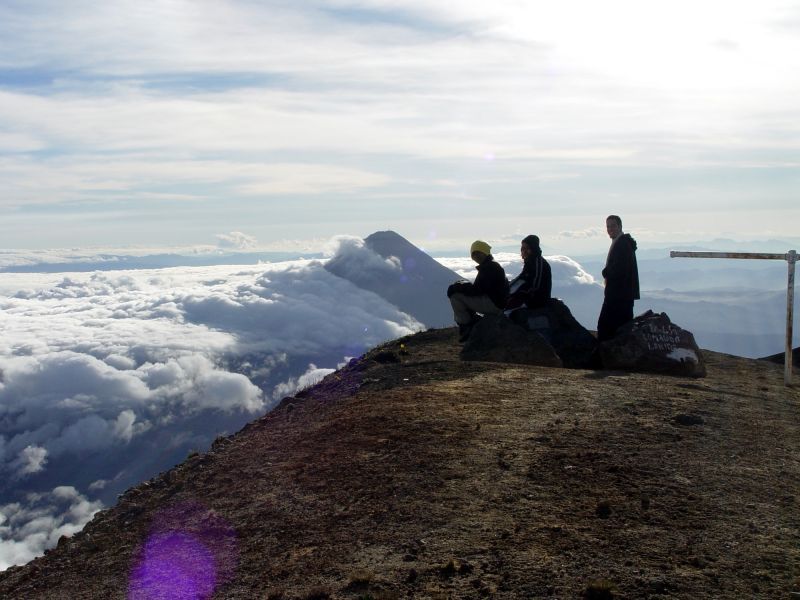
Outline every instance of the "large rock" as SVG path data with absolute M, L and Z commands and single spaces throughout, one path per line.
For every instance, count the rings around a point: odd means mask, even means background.
M 593 366 L 597 342 L 596 338 L 574 318 L 568 307 L 560 299 L 552 298 L 545 307 L 534 309 L 520 309 L 511 313 L 511 320 L 531 331 L 538 333 L 548 341 L 561 359 L 565 367 L 574 368 L 589 368 Z
M 666 313 L 656 314 L 649 310 L 619 329 L 616 337 L 601 343 L 599 347 L 603 368 L 652 372 L 694 377 L 705 377 L 706 369 L 702 356 L 692 333 L 672 323 Z
M 461 360 L 501 362 L 557 367 L 562 367 L 562 361 L 553 348 L 542 336 L 512 322 L 503 315 L 497 316 L 485 316 L 473 328 L 468 339 L 461 352 Z

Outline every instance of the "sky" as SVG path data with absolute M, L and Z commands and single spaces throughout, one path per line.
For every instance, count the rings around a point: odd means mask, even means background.
M 233 0 L 88 1 L 4 0 L 0 12 L 0 248 L 26 249 L 139 246 L 162 247 L 249 241 L 260 248 L 316 248 L 317 242 L 339 234 L 363 235 L 390 228 L 425 248 L 458 248 L 478 237 L 500 243 L 537 232 L 547 252 L 576 253 L 607 249 L 603 227 L 606 214 L 618 213 L 642 246 L 721 237 L 737 240 L 798 239 L 800 162 L 800 1 L 772 0 L 642 2 L 634 0 L 585 1 L 310 0 L 301 2 Z

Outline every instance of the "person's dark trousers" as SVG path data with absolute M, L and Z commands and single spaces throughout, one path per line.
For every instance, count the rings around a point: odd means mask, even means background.
M 603 341 L 613 338 L 616 333 L 618 328 L 633 319 L 633 310 L 634 300 L 604 299 L 597 326 L 598 340 Z

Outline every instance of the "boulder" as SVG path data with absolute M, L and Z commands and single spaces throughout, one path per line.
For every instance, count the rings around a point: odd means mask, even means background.
M 520 309 L 511 313 L 511 320 L 531 331 L 538 333 L 548 341 L 561 359 L 565 367 L 572 368 L 591 368 L 594 364 L 594 358 L 598 343 L 595 337 L 574 318 L 571 312 L 561 299 L 551 298 L 545 307 L 534 309 Z
M 706 368 L 700 351 L 692 333 L 672 323 L 666 313 L 656 314 L 649 310 L 620 328 L 613 339 L 602 342 L 599 347 L 603 368 L 661 373 L 681 376 L 702 377 L 706 376 Z
M 562 361 L 553 348 L 542 336 L 512 322 L 503 315 L 490 315 L 482 318 L 473 328 L 461 352 L 462 361 L 483 361 L 513 363 L 557 367 L 562 367 Z

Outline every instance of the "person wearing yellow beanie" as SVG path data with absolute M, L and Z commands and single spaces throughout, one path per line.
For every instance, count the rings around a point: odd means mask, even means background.
M 481 240 L 477 240 L 472 243 L 470 250 L 471 257 L 475 252 L 479 252 L 486 255 L 490 255 L 491 247 L 485 242 Z
M 459 281 L 449 286 L 447 293 L 454 313 L 454 319 L 459 328 L 459 342 L 465 342 L 468 338 L 472 328 L 479 319 L 479 315 L 496 314 L 502 313 L 508 295 L 509 285 L 502 266 L 495 262 L 491 254 L 491 247 L 485 241 L 475 240 L 470 247 L 470 253 L 472 260 L 476 262 L 478 273 L 473 283 L 463 280 Z

